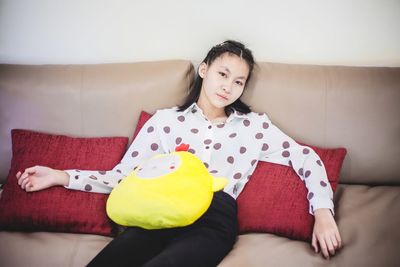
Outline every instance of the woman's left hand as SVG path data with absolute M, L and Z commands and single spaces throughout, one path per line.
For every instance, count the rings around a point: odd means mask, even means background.
M 329 209 L 324 208 L 322 209 L 318 209 L 314 211 L 315 221 L 313 230 L 312 241 L 312 246 L 317 254 L 319 252 L 318 245 L 321 249 L 322 253 L 326 259 L 329 259 L 330 257 L 335 255 L 335 251 L 342 247 L 342 243 L 338 228 L 331 212 Z

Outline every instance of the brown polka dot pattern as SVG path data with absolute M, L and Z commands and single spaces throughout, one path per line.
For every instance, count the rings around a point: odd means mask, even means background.
M 104 175 L 106 174 L 106 171 L 99 171 L 98 170 L 99 174 Z
M 92 186 L 88 184 L 86 184 L 84 188 L 85 191 L 91 191 L 92 190 Z
M 158 144 L 154 143 L 152 144 L 151 145 L 151 149 L 154 151 L 156 151 L 158 148 L 159 147 Z
M 181 143 L 182 142 L 182 138 L 181 137 L 177 137 L 175 141 L 177 145 Z
M 256 165 L 257 159 L 256 161 L 255 159 L 251 161 L 251 164 L 253 167 L 255 163 Z
M 304 148 L 303 150 L 303 154 L 307 155 L 308 153 L 309 155 L 310 151 L 308 148 Z
M 299 171 L 299 175 L 302 176 L 303 176 L 304 173 L 303 168 L 300 168 Z
M 169 132 L 170 134 L 170 127 L 167 126 L 163 128 L 164 132 L 168 134 Z
M 307 196 L 308 200 L 311 200 L 313 198 L 314 194 L 313 192 L 309 192 L 308 194 L 308 198 Z
M 309 170 L 308 169 L 305 173 L 305 178 L 307 178 L 311 175 L 311 171 Z
M 289 165 L 289 166 L 293 168 L 293 165 L 291 160 L 290 159 L 288 163 Z
M 181 115 L 182 116 L 178 116 L 177 120 L 178 118 L 178 121 L 183 122 L 185 121 L 185 117 Z
M 323 181 L 320 181 L 320 185 L 323 187 L 326 187 L 327 185 L 327 183 Z
M 133 158 L 138 156 L 139 154 L 139 152 L 138 151 L 134 151 L 134 153 L 133 151 L 131 155 Z
M 250 121 L 248 119 L 244 119 L 246 120 L 243 120 L 243 123 L 245 127 L 248 127 L 250 125 Z
M 110 182 L 104 181 L 102 182 L 106 185 L 110 184 L 108 183 Z
M 213 170 L 209 172 L 213 174 L 219 173 L 218 172 L 217 170 Z
M 240 149 L 240 153 L 243 154 L 248 150 L 244 147 L 241 147 Z
M 210 139 L 206 139 L 204 142 L 204 144 L 208 145 L 211 144 L 212 140 Z
M 237 173 L 234 175 L 234 179 L 239 179 L 243 176 L 242 175 L 241 173 Z
M 290 157 L 290 152 L 288 151 L 283 151 L 282 154 L 282 156 L 288 158 L 286 157 Z
M 234 162 L 234 157 L 230 156 L 227 158 L 228 163 L 233 164 Z
M 192 133 L 196 134 L 200 131 L 199 130 L 194 128 L 190 130 Z
M 226 125 L 223 123 L 219 124 L 217 126 L 218 128 L 222 128 Z
M 151 127 L 148 127 L 147 132 L 150 133 L 154 131 L 154 127 L 153 126 L 149 126 Z
M 209 164 L 205 162 L 203 162 L 206 168 L 209 168 Z
M 80 170 L 75 170 L 76 172 L 80 172 Z
M 222 146 L 221 143 L 215 143 L 217 144 L 213 144 L 215 145 L 213 146 L 215 150 L 219 150 L 221 147 Z
M 264 143 L 262 146 L 262 150 L 261 148 L 262 151 L 267 151 L 269 148 L 268 144 Z
M 238 194 L 237 193 L 237 185 L 234 185 L 233 192 L 234 195 Z
M 262 139 L 263 138 L 263 134 L 261 133 L 257 133 L 255 136 L 256 139 Z
M 236 133 L 232 133 L 228 136 L 231 138 L 233 138 L 237 136 L 237 134 Z
M 322 166 L 322 164 L 320 160 L 317 160 L 316 163 L 320 166 Z
M 79 175 L 77 175 L 74 177 L 77 181 L 79 179 Z
M 122 171 L 118 169 L 117 168 L 116 172 L 121 173 L 122 173 Z
M 97 180 L 99 178 L 95 177 L 97 176 L 91 175 L 88 177 L 93 180 Z
M 288 141 L 285 141 L 285 143 L 284 141 L 282 145 L 284 149 L 286 149 L 290 147 L 290 145 Z
M 193 154 L 195 154 L 195 150 L 191 148 L 187 151 Z
M 266 129 L 270 128 L 269 127 L 269 124 L 266 122 L 263 123 L 263 128 Z

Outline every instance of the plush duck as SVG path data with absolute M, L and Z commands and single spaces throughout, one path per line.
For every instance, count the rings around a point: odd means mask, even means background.
M 178 147 L 176 152 L 157 155 L 136 168 L 131 174 L 120 182 L 112 191 L 108 199 L 106 208 L 108 216 L 115 222 L 124 226 L 138 226 L 147 229 L 156 229 L 178 227 L 189 225 L 195 221 L 207 210 L 211 203 L 213 196 L 213 192 L 221 190 L 227 185 L 227 178 L 219 178 L 211 176 L 201 160 L 191 153 L 183 150 L 189 149 L 187 145 Z

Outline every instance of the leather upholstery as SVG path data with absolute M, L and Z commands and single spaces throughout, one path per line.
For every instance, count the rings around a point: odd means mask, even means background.
M 224 267 L 233 266 L 400 266 L 400 257 L 398 252 L 400 216 L 400 68 L 296 65 L 260 62 L 243 98 L 255 111 L 267 112 L 272 121 L 288 134 L 299 141 L 319 146 L 330 147 L 342 146 L 348 149 L 341 177 L 341 182 L 335 195 L 336 217 L 345 247 L 328 262 L 319 255 L 315 255 L 309 244 L 266 233 L 240 235 L 233 250 L 220 265 Z M 141 109 L 152 113 L 158 108 L 180 104 L 193 78 L 194 70 L 190 61 L 172 61 L 148 62 L 122 64 L 46 66 L 0 65 L 0 182 L 6 178 L 11 158 L 10 129 L 21 128 L 77 136 L 132 136 Z M 0 266 L 83 266 L 112 239 L 103 236 L 59 233 L 25 233 L 0 231 Z

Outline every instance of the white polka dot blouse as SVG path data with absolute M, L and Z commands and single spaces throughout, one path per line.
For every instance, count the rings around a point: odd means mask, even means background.
M 289 166 L 293 168 L 308 189 L 309 211 L 312 215 L 317 208 L 328 208 L 333 212 L 333 193 L 327 178 L 326 170 L 318 155 L 311 148 L 300 145 L 280 130 L 271 122 L 266 114 L 252 112 L 245 114 L 236 111 L 232 112 L 224 123 L 212 123 L 204 115 L 201 109 L 195 103 L 182 112 L 177 111 L 177 107 L 166 109 L 158 110 L 144 126 L 130 146 L 120 163 L 109 171 L 66 170 L 70 177 L 70 184 L 65 188 L 102 193 L 109 193 L 120 180 L 127 176 L 143 161 L 157 154 L 173 152 L 181 144 L 190 144 L 189 152 L 193 153 L 202 160 L 212 175 L 229 178 L 229 182 L 224 191 L 236 199 L 244 188 L 255 168 L 259 160 Z

